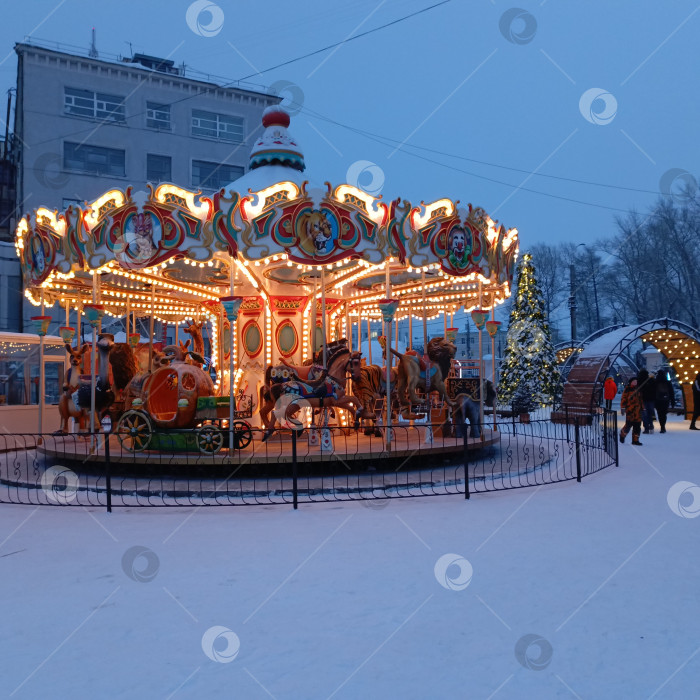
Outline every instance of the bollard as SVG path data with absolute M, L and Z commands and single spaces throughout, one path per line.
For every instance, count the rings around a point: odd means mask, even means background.
M 576 466 L 577 476 L 577 482 L 581 483 L 581 465 L 580 442 L 580 427 L 578 418 L 576 416 L 574 425 L 575 439 Z
M 292 428 L 292 461 L 293 493 L 293 508 L 294 510 L 298 509 L 298 473 L 297 450 L 297 431 Z
M 465 483 L 465 499 L 470 499 L 470 494 L 468 474 L 468 431 L 465 423 L 463 427 L 464 453 L 464 461 Z
M 110 442 L 111 429 L 110 432 L 104 432 L 105 448 L 104 447 L 105 456 L 105 473 L 107 497 L 107 513 L 112 513 L 111 475 L 110 452 L 109 440 Z

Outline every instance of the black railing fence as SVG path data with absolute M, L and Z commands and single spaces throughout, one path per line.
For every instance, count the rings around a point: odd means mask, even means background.
M 347 428 L 329 427 L 325 445 L 319 430 L 307 429 L 300 433 L 280 429 L 263 443 L 261 430 L 252 428 L 253 438 L 245 447 L 229 450 L 229 434 L 224 430 L 223 446 L 214 454 L 203 452 L 194 431 L 168 431 L 154 434 L 146 450 L 131 452 L 116 434 L 22 435 L 0 435 L 0 502 L 43 505 L 66 505 L 111 507 L 250 505 L 340 501 L 367 502 L 417 496 L 460 494 L 468 498 L 473 494 L 580 479 L 618 463 L 617 414 L 603 410 L 571 425 L 542 420 L 526 423 L 508 419 L 499 420 L 495 431 L 491 420 L 483 425 L 482 437 L 467 437 L 471 429 L 465 425 L 464 436 L 451 436 L 444 426 L 400 425 L 391 428 L 391 447 L 387 446 L 384 428 L 372 436 Z

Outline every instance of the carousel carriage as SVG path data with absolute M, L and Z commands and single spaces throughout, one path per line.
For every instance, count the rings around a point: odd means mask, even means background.
M 150 373 L 141 373 L 133 378 L 126 390 L 125 411 L 118 422 L 116 431 L 122 447 L 131 452 L 139 452 L 149 449 L 197 449 L 204 455 L 215 455 L 224 445 L 228 431 L 229 409 L 229 397 L 216 396 L 211 378 L 204 370 L 181 359 L 176 359 Z M 243 395 L 238 400 L 234 410 L 233 435 L 234 449 L 243 449 L 249 445 L 253 438 L 251 427 L 243 418 L 250 418 L 252 411 L 252 397 Z

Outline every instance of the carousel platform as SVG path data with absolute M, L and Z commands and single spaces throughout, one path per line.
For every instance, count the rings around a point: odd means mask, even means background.
M 433 434 L 431 442 L 429 430 L 425 426 L 415 427 L 400 426 L 393 429 L 393 438 L 390 449 L 381 437 L 343 428 L 331 428 L 331 448 L 322 446 L 320 438 L 314 445 L 307 429 L 298 435 L 296 449 L 298 463 L 312 463 L 316 467 L 345 465 L 349 468 L 381 470 L 395 468 L 396 464 L 412 459 L 456 460 L 464 456 L 464 439 Z M 159 448 L 133 452 L 124 448 L 117 435 L 109 435 L 109 460 L 113 473 L 118 473 L 121 465 L 128 467 L 139 465 L 146 467 L 199 467 L 208 466 L 226 468 L 232 465 L 255 467 L 292 464 L 293 459 L 293 443 L 290 431 L 277 431 L 265 442 L 261 441 L 261 430 L 245 449 L 229 451 L 226 446 L 215 454 L 207 454 L 191 449 L 177 449 L 182 443 L 182 432 L 170 434 L 166 431 L 159 433 Z M 36 452 L 53 462 L 81 466 L 80 471 L 98 471 L 95 467 L 106 463 L 105 436 L 99 435 L 92 438 L 87 434 L 46 436 Z M 492 446 L 500 440 L 500 433 L 485 429 L 483 438 L 467 438 L 466 450 L 476 452 Z M 170 437 L 174 449 L 167 449 Z

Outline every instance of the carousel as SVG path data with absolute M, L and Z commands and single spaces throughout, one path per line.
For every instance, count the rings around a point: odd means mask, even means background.
M 41 311 L 33 320 L 41 337 L 55 319 L 46 312 L 59 306 L 69 364 L 60 405 L 63 433 L 104 431 L 104 417 L 110 415 L 112 437 L 124 453 L 146 460 L 155 452 L 173 449 L 207 455 L 245 453 L 265 442 L 264 459 L 278 459 L 287 454 L 289 433 L 301 430 L 323 458 L 341 449 L 335 435 L 356 431 L 367 456 L 412 448 L 401 441 L 399 426 L 412 426 L 415 439 L 429 445 L 438 431 L 461 450 L 460 432 L 467 416 L 473 424 L 470 441 L 483 444 L 491 431 L 483 430 L 486 393 L 482 358 L 469 362 L 456 361 L 454 314 L 463 307 L 480 332 L 496 333 L 495 308 L 510 296 L 518 248 L 518 232 L 493 221 L 483 209 L 446 198 L 432 202 L 386 201 L 353 185 L 327 183 L 307 171 L 302 151 L 289 130 L 290 116 L 278 106 L 263 113 L 263 132 L 253 146 L 248 173 L 209 197 L 172 184 L 148 185 L 147 191 L 110 190 L 93 202 L 60 212 L 39 208 L 19 221 L 15 246 L 22 266 L 26 298 Z M 428 321 L 442 318 L 444 332 L 428 338 Z M 399 353 L 399 323 L 408 333 Z M 125 342 L 117 342 L 110 330 L 122 330 Z M 422 337 L 419 349 L 412 348 L 415 336 Z M 372 354 L 372 337 L 382 349 Z

